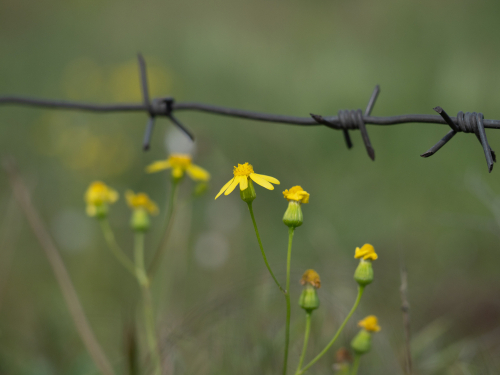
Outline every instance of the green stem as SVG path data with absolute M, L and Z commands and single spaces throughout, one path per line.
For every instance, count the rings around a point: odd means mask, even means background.
M 357 375 L 358 370 L 361 356 L 360 354 L 356 353 L 354 357 L 354 361 L 353 363 L 351 375 Z
M 172 179 L 172 184 L 168 201 L 166 220 L 166 224 L 164 232 L 159 245 L 157 249 L 149 266 L 148 273 L 151 278 L 152 278 L 158 269 L 161 263 L 161 261 L 166 251 L 167 246 L 166 246 L 172 229 L 178 191 L 179 184 L 180 180 L 176 179 Z
M 150 354 L 153 359 L 155 368 L 155 375 L 161 375 L 161 359 L 159 349 L 157 342 L 156 334 L 154 313 L 149 279 L 147 278 L 144 262 L 144 233 L 136 231 L 135 234 L 135 239 L 134 254 L 137 271 L 136 277 L 141 288 L 143 302 L 144 316 L 144 322 L 145 326 L 147 343 L 148 345 Z
M 267 260 L 267 258 L 261 241 L 258 229 L 255 219 L 252 206 L 252 205 L 251 201 L 248 205 L 249 210 L 252 220 L 255 231 L 264 261 L 268 270 L 279 289 L 286 295 L 286 291 L 282 288 L 275 276 Z
M 136 276 L 137 272 L 136 267 L 134 264 L 124 252 L 118 244 L 116 240 L 112 229 L 107 218 L 100 218 L 99 221 L 101 228 L 109 249 L 117 259 L 132 275 Z
M 358 294 L 355 302 L 351 310 L 341 325 L 332 339 L 322 351 L 310 362 L 301 370 L 296 375 L 301 375 L 321 358 L 330 348 L 334 343 L 351 317 L 358 306 L 364 290 L 364 286 L 358 286 Z
M 291 314 L 290 293 L 290 274 L 291 256 L 292 244 L 294 233 L 294 227 L 289 227 L 289 232 L 288 247 L 287 258 L 286 281 L 286 289 L 285 293 L 286 305 L 286 316 L 285 339 L 285 351 L 284 356 L 283 375 L 286 375 L 287 371 L 288 353 L 289 349 L 290 333 L 290 318 Z
M 300 372 L 306 354 L 310 332 L 311 320 L 312 311 L 307 311 L 306 314 L 306 322 L 304 340 L 303 347 L 298 366 L 296 372 L 296 374 Z

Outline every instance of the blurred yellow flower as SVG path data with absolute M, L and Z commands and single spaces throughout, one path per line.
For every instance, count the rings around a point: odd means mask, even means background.
M 321 285 L 320 277 L 318 273 L 314 270 L 313 269 L 310 269 L 306 270 L 302 277 L 300 281 L 302 285 L 310 284 L 311 285 L 317 289 L 319 289 Z
M 309 203 L 309 198 L 310 194 L 303 190 L 301 186 L 295 186 L 289 189 L 290 190 L 286 189 L 283 193 L 284 197 L 285 198 L 289 201 L 296 201 L 302 203 Z
M 381 328 L 378 324 L 378 320 L 376 316 L 372 315 L 371 315 L 358 322 L 358 326 L 359 326 L 370 332 L 377 332 L 381 330 Z
M 374 247 L 370 244 L 366 244 L 361 247 L 361 248 L 357 247 L 355 251 L 355 256 L 353 256 L 357 259 L 362 258 L 363 260 L 367 260 L 369 259 L 374 260 L 378 259 L 378 256 L 375 251 Z
M 270 190 L 274 190 L 274 186 L 270 183 L 277 184 L 281 184 L 276 178 L 264 175 L 254 173 L 253 167 L 248 162 L 244 164 L 238 164 L 238 167 L 234 167 L 233 173 L 234 177 L 229 182 L 225 184 L 215 198 L 216 199 L 223 193 L 226 195 L 230 194 L 236 187 L 239 183 L 241 191 L 248 189 L 248 182 L 249 178 L 259 185 L 264 187 Z
M 94 216 L 98 213 L 98 209 L 103 208 L 105 211 L 105 206 L 110 203 L 114 203 L 118 200 L 119 196 L 118 192 L 108 186 L 104 183 L 100 181 L 95 181 L 90 185 L 85 194 L 84 199 L 87 204 L 86 211 L 89 216 Z
M 198 181 L 208 181 L 210 178 L 210 174 L 204 169 L 196 165 L 192 164 L 192 159 L 190 155 L 186 154 L 171 154 L 168 159 L 154 162 L 147 167 L 146 170 L 147 173 L 154 173 L 159 171 L 168 169 L 172 168 L 172 175 L 175 179 L 179 179 L 183 177 L 184 173 L 187 173 L 193 180 Z
M 134 210 L 140 209 L 144 209 L 150 213 L 154 215 L 158 214 L 159 210 L 156 204 L 149 197 L 146 193 L 139 193 L 135 194 L 133 191 L 129 190 L 126 193 L 126 199 L 129 206 L 131 208 Z

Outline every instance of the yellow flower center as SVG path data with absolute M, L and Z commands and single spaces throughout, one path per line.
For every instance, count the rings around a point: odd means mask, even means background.
M 308 269 L 303 275 L 301 279 L 301 284 L 303 285 L 310 284 L 317 289 L 320 288 L 321 284 L 320 277 L 318 273 L 312 269 Z
M 357 247 L 355 251 L 355 258 L 357 259 L 362 258 L 363 260 L 367 260 L 369 259 L 374 260 L 378 259 L 378 256 L 374 248 L 371 244 L 366 244 L 361 247 L 361 248 Z
M 248 162 L 244 164 L 238 164 L 238 167 L 235 166 L 233 172 L 234 176 L 248 176 L 254 172 L 252 164 L 251 166 Z
M 370 332 L 377 332 L 381 330 L 381 328 L 378 324 L 378 320 L 376 316 L 372 315 L 371 315 L 369 316 L 359 322 L 358 321 L 358 326 L 359 326 Z
M 300 186 L 294 186 L 288 190 L 288 189 L 283 192 L 284 197 L 289 201 L 291 201 L 291 200 L 303 203 L 308 203 L 310 194 L 303 190 L 304 189 Z
M 115 202 L 118 198 L 117 193 L 112 189 L 102 182 L 96 181 L 91 184 L 86 193 L 85 197 L 87 204 L 96 205 L 101 205 L 105 203 L 111 203 Z
M 187 169 L 191 164 L 192 159 L 190 155 L 186 154 L 171 154 L 168 159 L 172 168 L 178 168 Z
M 149 213 L 154 214 L 158 214 L 158 208 L 155 203 L 149 197 L 146 193 L 139 193 L 135 194 L 130 190 L 126 192 L 126 197 L 129 207 L 135 210 L 138 209 L 146 209 Z

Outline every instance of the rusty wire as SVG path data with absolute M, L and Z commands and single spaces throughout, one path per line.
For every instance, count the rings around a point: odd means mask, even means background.
M 69 101 L 32 98 L 20 96 L 0 96 L 0 105 L 21 105 L 57 109 L 78 110 L 96 112 L 146 112 L 148 118 L 143 143 L 143 150 L 149 150 L 156 117 L 166 117 L 192 140 L 194 140 L 194 134 L 174 116 L 174 112 L 181 111 L 199 111 L 208 113 L 257 121 L 304 126 L 318 126 L 323 125 L 333 129 L 342 131 L 348 148 L 352 148 L 352 141 L 349 134 L 349 130 L 360 130 L 365 147 L 370 158 L 375 160 L 375 152 L 368 135 L 366 125 L 394 125 L 406 123 L 430 123 L 448 125 L 451 129 L 445 136 L 426 152 L 420 155 L 425 158 L 433 155 L 459 132 L 475 134 L 483 149 L 487 163 L 488 171 L 492 171 L 496 157 L 488 143 L 485 128 L 500 129 L 500 120 L 487 120 L 482 113 L 458 112 L 457 117 L 450 117 L 440 106 L 433 109 L 440 115 L 411 114 L 383 117 L 370 116 L 380 91 L 379 85 L 375 87 L 364 113 L 360 109 L 352 110 L 340 110 L 337 116 L 324 116 L 313 114 L 308 117 L 300 117 L 270 114 L 230 108 L 195 102 L 184 102 L 178 103 L 171 97 L 167 97 L 150 99 L 148 85 L 146 64 L 143 58 L 139 53 L 138 58 L 143 102 L 131 104 L 98 104 Z

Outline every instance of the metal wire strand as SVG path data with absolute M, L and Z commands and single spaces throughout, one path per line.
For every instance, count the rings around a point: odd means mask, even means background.
M 433 109 L 440 115 L 414 114 L 409 114 L 381 117 L 371 116 L 372 109 L 381 89 L 376 85 L 363 115 L 361 110 L 340 110 L 337 116 L 324 117 L 320 115 L 310 114 L 310 117 L 299 117 L 264 113 L 224 107 L 202 103 L 190 102 L 176 103 L 173 98 L 166 98 L 150 99 L 147 81 L 147 68 L 144 58 L 139 53 L 138 57 L 143 103 L 113 104 L 99 104 L 57 100 L 51 100 L 18 96 L 0 96 L 0 105 L 15 105 L 39 107 L 43 108 L 87 111 L 100 113 L 123 112 L 144 112 L 149 116 L 142 146 L 145 150 L 149 149 L 156 117 L 166 117 L 193 141 L 194 135 L 173 113 L 179 111 L 194 111 L 264 122 L 304 126 L 317 126 L 322 125 L 337 130 L 342 130 L 348 148 L 352 148 L 352 141 L 348 130 L 360 130 L 365 147 L 370 158 L 374 160 L 375 154 L 366 129 L 366 125 L 395 125 L 407 123 L 430 123 L 450 126 L 451 130 L 437 143 L 421 156 L 428 157 L 432 155 L 453 138 L 457 132 L 473 132 L 483 147 L 490 173 L 497 157 L 489 145 L 486 137 L 485 128 L 500 129 L 500 120 L 485 120 L 481 113 L 468 113 L 459 112 L 457 117 L 449 117 L 440 106 Z

